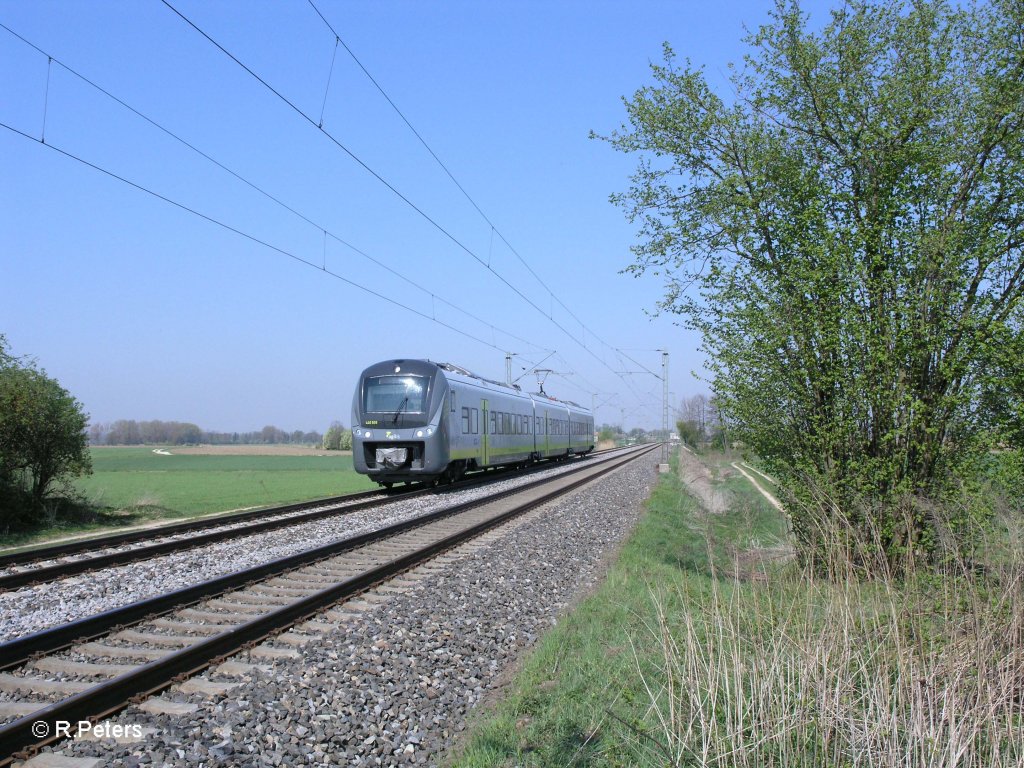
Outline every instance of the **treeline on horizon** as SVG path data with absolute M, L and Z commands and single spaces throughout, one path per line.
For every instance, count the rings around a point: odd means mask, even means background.
M 140 445 L 151 444 L 174 445 L 203 444 L 219 445 L 246 444 L 322 444 L 323 436 L 320 432 L 296 430 L 288 432 L 270 424 L 257 431 L 243 432 L 218 432 L 205 430 L 193 423 L 155 420 L 144 421 L 128 420 L 119 420 L 109 424 L 97 423 L 91 424 L 88 431 L 89 443 L 93 445 Z

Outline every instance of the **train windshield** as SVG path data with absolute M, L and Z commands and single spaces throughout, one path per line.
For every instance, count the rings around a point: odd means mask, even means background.
M 427 378 L 421 376 L 395 375 L 368 377 L 365 384 L 363 408 L 365 413 L 424 413 L 426 409 L 426 400 Z

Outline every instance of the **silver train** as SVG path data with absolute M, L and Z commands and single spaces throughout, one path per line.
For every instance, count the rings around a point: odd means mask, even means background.
M 421 360 L 391 360 L 371 365 L 361 374 L 352 405 L 353 458 L 355 470 L 388 487 L 397 482 L 450 481 L 471 470 L 589 453 L 594 447 L 594 420 L 590 411 L 574 403 L 557 400 L 544 394 L 526 394 L 516 387 L 485 379 L 455 365 Z

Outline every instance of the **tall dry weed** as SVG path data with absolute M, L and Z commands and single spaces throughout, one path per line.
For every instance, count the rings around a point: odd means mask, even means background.
M 643 736 L 633 735 L 655 764 L 720 767 L 843 766 L 849 768 L 995 768 L 1024 766 L 1024 563 L 1020 547 L 1002 549 L 996 565 L 982 569 L 953 552 L 948 568 L 867 579 L 843 571 L 852 562 L 863 562 L 842 549 L 852 538 L 839 534 L 830 578 L 817 577 L 823 570 L 807 568 L 761 584 L 710 578 L 710 585 L 685 582 L 680 595 L 656 594 L 656 619 L 633 641 L 637 667 L 650 702 L 646 720 L 654 728 Z

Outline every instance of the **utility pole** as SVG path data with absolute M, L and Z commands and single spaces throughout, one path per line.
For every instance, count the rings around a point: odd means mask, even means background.
M 667 463 L 668 459 L 668 443 L 669 433 L 668 429 L 669 419 L 669 389 L 668 368 L 669 354 L 667 350 L 662 350 L 662 370 L 663 392 L 662 423 L 663 436 L 662 455 L 662 463 Z

